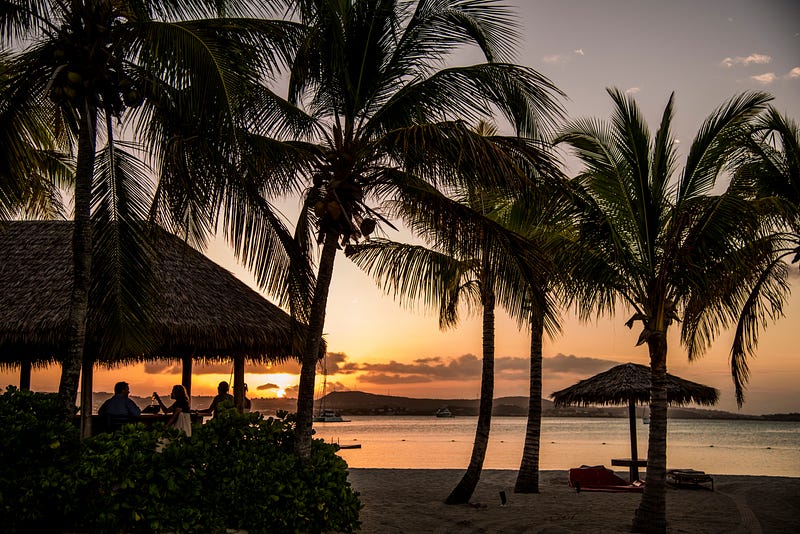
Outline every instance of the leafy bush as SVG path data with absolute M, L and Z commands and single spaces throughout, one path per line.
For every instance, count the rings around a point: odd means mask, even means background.
M 360 502 L 347 481 L 347 464 L 335 454 L 335 447 L 318 440 L 314 440 L 311 460 L 304 464 L 293 452 L 293 419 L 283 414 L 278 418 L 265 419 L 259 414 L 240 414 L 235 410 L 220 410 L 215 417 L 197 430 L 188 446 L 197 464 L 203 467 L 196 472 L 205 491 L 202 508 L 212 514 L 214 523 L 224 523 L 227 527 L 244 529 L 252 534 L 266 532 L 317 532 L 328 531 L 351 532 L 357 528 Z
M 66 521 L 66 516 L 74 505 L 77 485 L 74 472 L 79 453 L 79 432 L 77 427 L 69 423 L 64 416 L 63 408 L 56 394 L 35 393 L 8 386 L 0 397 L 0 523 L 4 532 L 56 532 Z
M 80 482 L 78 497 L 82 505 L 74 520 L 77 529 L 90 532 L 117 532 L 144 533 L 170 531 L 174 532 L 223 531 L 222 524 L 210 529 L 205 523 L 203 515 L 197 507 L 198 499 L 201 489 L 197 484 L 191 457 L 185 454 L 183 445 L 191 440 L 183 434 L 162 424 L 149 429 L 138 423 L 123 426 L 120 430 L 95 436 L 85 441 L 76 477 Z
M 347 480 L 347 464 L 335 454 L 335 447 L 315 439 L 310 461 L 304 463 L 293 453 L 294 425 L 293 417 L 264 418 L 259 414 L 241 414 L 234 410 L 219 410 L 217 416 L 204 425 L 195 425 L 192 437 L 160 424 L 148 429 L 140 423 L 125 426 L 119 431 L 97 435 L 80 443 L 77 428 L 65 421 L 56 395 L 23 392 L 10 387 L 0 400 L 0 522 L 4 532 L 73 531 L 98 533 L 183 532 L 225 532 L 226 528 L 242 528 L 253 534 L 269 532 L 354 532 L 359 526 L 360 501 Z

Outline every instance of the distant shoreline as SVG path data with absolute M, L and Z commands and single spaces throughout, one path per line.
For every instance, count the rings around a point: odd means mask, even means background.
M 457 417 L 473 417 L 478 415 L 478 401 L 471 399 L 425 399 L 379 395 L 356 391 L 337 391 L 326 395 L 324 399 L 326 407 L 334 409 L 344 416 L 432 416 L 441 408 L 446 407 Z M 673 419 L 735 420 L 800 422 L 800 413 L 784 413 L 755 415 L 700 408 L 682 407 L 670 407 L 667 414 Z M 549 418 L 576 417 L 603 418 L 628 418 L 627 408 L 615 406 L 555 408 L 551 400 L 542 399 L 542 417 Z M 528 397 L 499 397 L 494 400 L 493 417 L 527 417 Z M 251 397 L 253 411 L 260 411 L 272 414 L 280 410 L 296 411 L 296 398 L 267 398 Z M 210 404 L 212 396 L 192 396 L 192 409 L 206 408 Z M 108 392 L 94 392 L 94 405 L 95 411 L 103 401 L 112 394 Z M 140 397 L 132 395 L 132 399 L 143 408 L 151 402 L 149 397 Z M 641 418 L 646 408 L 637 406 L 637 417 Z

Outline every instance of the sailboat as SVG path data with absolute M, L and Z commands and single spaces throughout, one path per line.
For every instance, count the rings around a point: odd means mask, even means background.
M 344 419 L 334 409 L 328 409 L 325 407 L 327 386 L 327 369 L 326 358 L 323 358 L 322 362 L 323 370 L 323 384 L 322 395 L 320 399 L 320 403 L 318 412 L 313 418 L 313 422 L 317 423 L 340 422 L 350 422 Z

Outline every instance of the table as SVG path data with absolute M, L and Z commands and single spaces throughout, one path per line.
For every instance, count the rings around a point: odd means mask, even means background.
M 638 459 L 635 461 L 629 458 L 620 458 L 616 459 L 611 459 L 611 466 L 624 466 L 629 467 L 630 481 L 632 483 L 639 479 L 638 468 L 643 466 L 643 468 L 647 467 L 647 459 Z

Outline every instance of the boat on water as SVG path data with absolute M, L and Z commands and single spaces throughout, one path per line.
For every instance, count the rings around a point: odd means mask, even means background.
M 342 418 L 340 414 L 331 409 L 323 409 L 313 418 L 313 422 L 350 422 Z
M 438 418 L 451 418 L 456 417 L 449 410 L 449 409 L 445 407 L 445 408 L 438 409 L 435 415 Z

